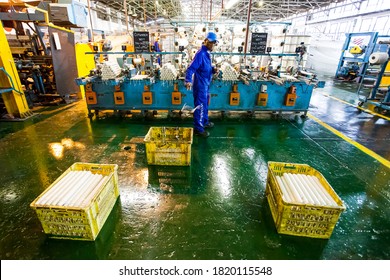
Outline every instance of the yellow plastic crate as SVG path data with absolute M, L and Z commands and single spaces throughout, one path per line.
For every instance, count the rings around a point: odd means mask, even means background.
M 150 165 L 160 165 L 183 166 L 189 166 L 191 163 L 191 147 L 193 139 L 193 128 L 181 127 L 151 127 L 144 139 L 146 148 L 147 162 Z
M 346 209 L 342 201 L 321 173 L 308 165 L 304 164 L 287 163 L 279 162 L 268 162 L 268 172 L 266 190 L 266 195 L 275 225 L 278 233 L 282 234 L 328 239 L 331 235 L 341 213 Z M 338 206 L 321 206 L 308 204 L 290 203 L 283 200 L 281 190 L 275 176 L 282 176 L 285 173 L 303 174 L 317 177 L 326 191 L 334 200 Z
M 29 205 L 35 210 L 45 232 L 50 238 L 81 240 L 95 240 L 108 217 L 119 195 L 117 170 L 118 166 L 114 164 L 74 163 L 71 167 L 66 170 L 60 177 Z M 52 206 L 48 205 L 41 206 L 36 203 L 39 199 L 71 171 L 90 171 L 94 174 L 100 174 L 106 177 L 105 180 L 90 202 L 89 205 L 83 208 L 77 207 Z

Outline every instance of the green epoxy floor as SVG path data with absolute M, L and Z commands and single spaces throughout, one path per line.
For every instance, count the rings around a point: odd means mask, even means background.
M 207 139 L 194 138 L 191 169 L 175 168 L 147 167 L 143 138 L 150 126 L 191 126 L 191 119 L 157 119 L 153 120 L 107 117 L 89 121 L 83 101 L 70 105 L 42 110 L 41 114 L 23 123 L 0 122 L 0 259 L 257 259 L 390 259 L 390 173 L 387 167 L 327 130 L 313 120 L 290 116 L 279 118 L 214 118 L 216 127 L 211 130 L 211 137 Z M 88 242 L 50 239 L 45 236 L 38 219 L 29 204 L 74 162 L 118 163 L 120 197 L 96 242 Z M 342 214 L 330 239 L 326 240 L 297 237 L 277 234 L 265 196 L 265 185 L 268 161 L 307 163 L 322 173 L 345 203 L 347 210 Z M 376 117 L 322 95 L 341 91 L 337 87 L 316 89 L 309 112 L 390 161 L 390 122 Z M 188 179 L 172 184 L 158 184 L 157 171 L 170 173 L 184 172 Z M 71 148 L 64 143 L 62 159 L 51 148 L 65 139 L 70 139 L 75 142 Z

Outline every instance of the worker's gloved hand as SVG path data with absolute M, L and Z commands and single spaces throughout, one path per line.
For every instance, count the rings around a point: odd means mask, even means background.
M 192 86 L 192 83 L 188 82 L 187 83 L 186 81 L 185 86 L 187 89 L 188 90 L 190 90 Z

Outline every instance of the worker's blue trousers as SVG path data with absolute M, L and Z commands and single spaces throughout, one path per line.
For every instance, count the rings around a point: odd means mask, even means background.
M 199 132 L 203 132 L 204 130 L 204 126 L 209 123 L 208 116 L 208 105 L 210 97 L 209 93 L 207 92 L 195 92 L 194 90 L 194 104 L 195 108 L 198 107 L 194 112 L 194 126 L 195 130 Z

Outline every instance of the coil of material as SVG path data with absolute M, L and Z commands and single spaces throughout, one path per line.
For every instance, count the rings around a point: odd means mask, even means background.
M 374 52 L 376 53 L 372 53 L 369 58 L 369 63 L 374 65 L 378 65 L 386 63 L 389 59 L 389 57 L 388 53 L 384 52 Z

